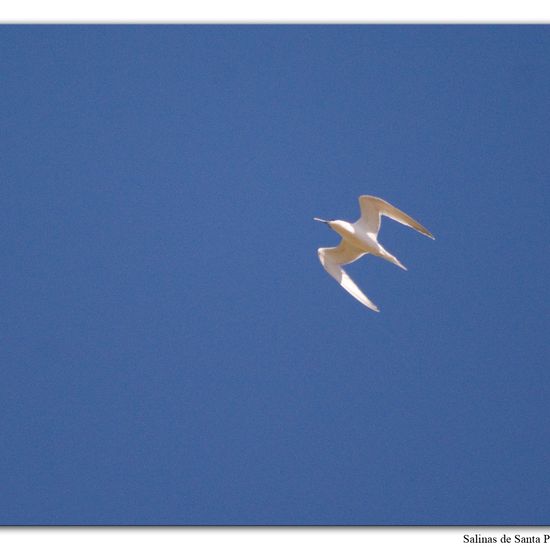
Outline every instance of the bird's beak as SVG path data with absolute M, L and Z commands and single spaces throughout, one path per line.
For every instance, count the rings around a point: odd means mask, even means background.
M 316 218 L 312 218 L 316 221 L 317 221 L 327 224 L 329 223 L 329 221 L 318 218 L 314 217 Z

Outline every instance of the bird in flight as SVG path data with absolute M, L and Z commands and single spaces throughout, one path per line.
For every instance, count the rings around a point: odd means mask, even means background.
M 363 195 L 359 197 L 361 216 L 354 224 L 341 220 L 325 220 L 318 218 L 313 219 L 326 224 L 343 238 L 337 247 L 327 248 L 319 248 L 318 253 L 320 261 L 326 271 L 339 282 L 342 287 L 361 303 L 374 311 L 379 312 L 379 308 L 362 292 L 341 266 L 354 262 L 364 255 L 369 253 L 391 262 L 403 269 L 407 269 L 397 258 L 384 249 L 378 241 L 378 235 L 381 223 L 381 216 L 386 216 L 404 225 L 408 226 L 433 239 L 433 235 L 418 222 L 403 212 L 382 199 L 367 195 Z

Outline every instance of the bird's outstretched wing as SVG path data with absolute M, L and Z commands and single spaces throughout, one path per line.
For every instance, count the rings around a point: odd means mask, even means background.
M 354 247 L 342 240 L 339 246 L 331 248 L 322 248 L 318 249 L 319 258 L 322 265 L 329 274 L 338 281 L 341 286 L 360 302 L 367 307 L 379 313 L 379 308 L 362 292 L 341 266 L 352 262 L 358 259 L 366 253 Z
M 418 222 L 403 212 L 382 199 L 373 196 L 363 195 L 359 197 L 359 201 L 361 212 L 361 218 L 355 223 L 360 225 L 369 233 L 376 237 L 379 231 L 381 222 L 381 216 L 384 215 L 404 225 L 408 226 L 433 239 L 433 235 L 424 227 Z

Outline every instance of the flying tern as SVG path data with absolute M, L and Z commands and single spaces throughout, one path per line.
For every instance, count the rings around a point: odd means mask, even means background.
M 435 238 L 429 231 L 418 222 L 403 212 L 382 199 L 367 195 L 363 195 L 359 197 L 361 216 L 355 223 L 338 220 L 325 220 L 318 218 L 313 219 L 326 224 L 343 238 L 337 247 L 318 249 L 319 259 L 326 271 L 339 282 L 341 286 L 360 302 L 374 311 L 379 312 L 379 308 L 362 292 L 341 266 L 354 262 L 366 254 L 372 254 L 393 263 L 403 269 L 407 269 L 398 259 L 386 250 L 378 241 L 378 235 L 381 223 L 381 216 L 386 216 L 402 224 L 412 228 L 433 239 Z

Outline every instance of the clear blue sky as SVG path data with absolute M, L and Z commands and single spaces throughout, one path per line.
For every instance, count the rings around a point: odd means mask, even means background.
M 358 26 L 31 27 L 0 27 L 1 183 L 1 382 L 0 524 L 547 524 L 550 513 L 548 250 L 550 154 L 550 27 Z M 354 300 L 322 269 L 315 249 L 336 244 L 339 237 L 311 217 L 357 219 L 359 194 L 378 195 L 411 214 L 435 234 L 435 242 L 386 218 L 379 239 L 410 271 L 368 256 L 349 267 L 349 272 L 382 312 L 377 315 Z

